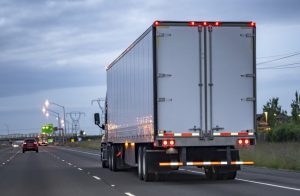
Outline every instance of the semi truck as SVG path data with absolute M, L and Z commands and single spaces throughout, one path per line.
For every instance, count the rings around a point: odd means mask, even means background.
M 101 144 L 101 161 L 102 167 L 115 171 L 130 167 L 137 167 L 138 176 L 141 180 L 148 181 L 154 180 L 161 174 L 187 166 L 195 166 L 203 169 L 207 178 L 212 179 L 234 179 L 241 165 L 253 165 L 253 161 L 240 159 L 239 150 L 255 145 L 256 111 L 256 22 L 187 21 L 156 21 L 117 58 L 107 67 L 107 92 L 105 102 L 105 122 L 100 122 L 99 114 L 95 114 L 95 124 L 105 130 Z

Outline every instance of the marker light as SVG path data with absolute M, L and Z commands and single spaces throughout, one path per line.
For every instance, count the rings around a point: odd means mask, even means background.
M 159 21 L 155 21 L 154 24 L 154 26 L 159 26 Z
M 218 21 L 213 24 L 216 26 L 220 26 L 220 21 L 219 23 Z
M 194 21 L 190 21 L 192 22 L 189 22 L 190 27 L 191 26 L 195 26 L 196 23 Z
M 202 24 L 203 26 L 207 26 L 209 24 L 207 22 L 203 22 Z
M 255 22 L 251 22 L 249 25 L 249 26 L 254 27 L 256 26 L 256 23 Z

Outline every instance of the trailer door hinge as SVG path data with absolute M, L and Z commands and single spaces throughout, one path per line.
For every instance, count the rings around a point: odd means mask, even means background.
M 241 77 L 248 77 L 255 78 L 255 74 L 242 74 Z
M 253 101 L 253 103 L 256 99 L 253 97 L 248 97 L 246 98 L 242 98 L 241 101 Z
M 255 35 L 251 33 L 248 33 L 244 34 L 240 34 L 241 38 L 242 37 L 248 38 L 255 37 Z
M 156 100 L 159 102 L 163 102 L 172 101 L 172 98 L 167 98 L 161 97 Z
M 160 78 L 167 77 L 171 77 L 172 75 L 172 74 L 158 73 L 158 76 L 156 77 Z
M 171 33 L 157 33 L 156 36 L 159 37 L 167 37 L 171 36 Z

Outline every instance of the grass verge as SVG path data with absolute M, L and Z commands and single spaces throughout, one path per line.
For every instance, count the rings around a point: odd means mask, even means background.
M 88 140 L 79 142 L 75 142 L 71 143 L 69 142 L 65 145 L 72 147 L 76 147 L 85 148 L 89 149 L 100 150 L 100 139 L 96 140 Z
M 300 170 L 300 142 L 286 142 L 282 143 L 262 142 L 258 142 L 256 146 L 254 148 L 244 149 L 240 150 L 240 154 L 241 160 L 249 160 L 254 161 L 256 166 L 260 166 L 264 167 L 280 169 L 299 170 Z

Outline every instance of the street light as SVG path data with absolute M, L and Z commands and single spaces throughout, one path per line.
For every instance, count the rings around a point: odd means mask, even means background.
M 64 116 L 63 119 L 65 123 L 66 119 L 65 107 L 56 103 L 52 102 L 51 102 L 48 100 L 46 100 L 45 103 L 45 107 L 47 108 L 51 105 L 55 105 L 62 108 Z M 63 130 L 64 128 L 63 133 L 63 143 L 64 141 L 64 136 L 66 128 L 65 124 L 63 124 Z

